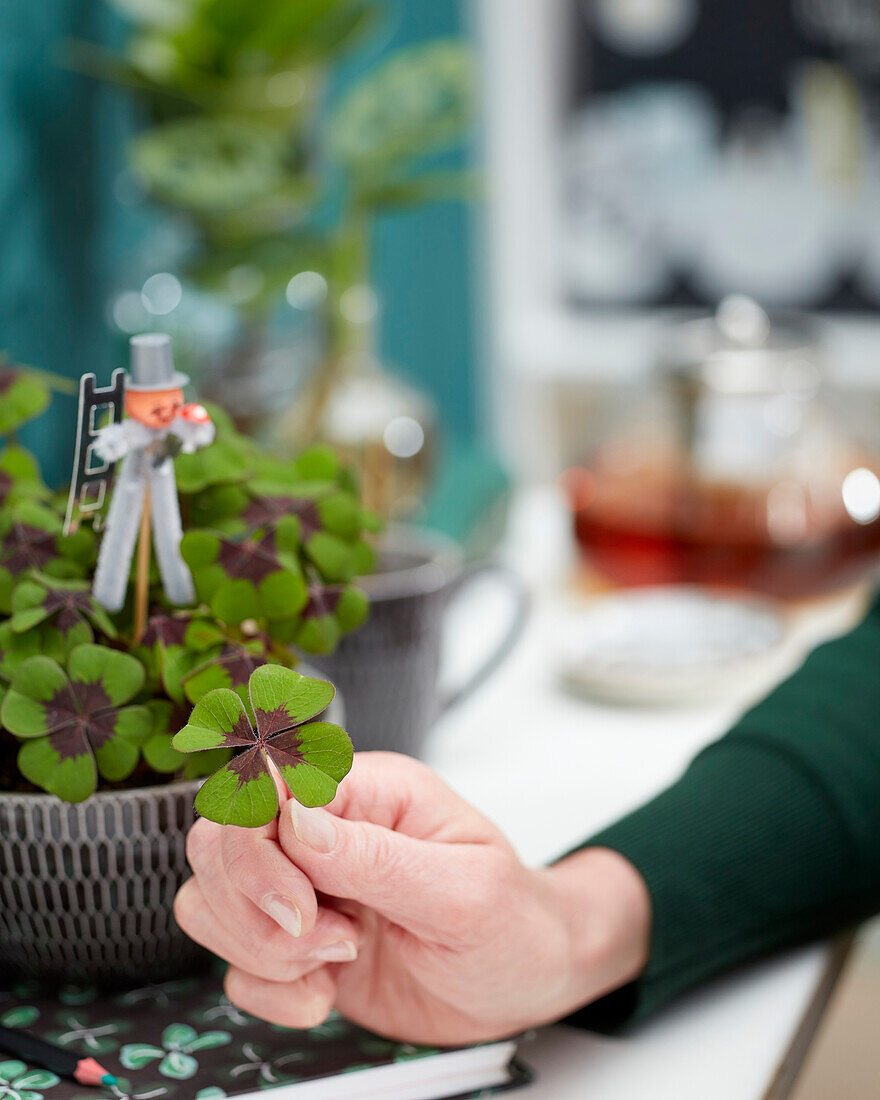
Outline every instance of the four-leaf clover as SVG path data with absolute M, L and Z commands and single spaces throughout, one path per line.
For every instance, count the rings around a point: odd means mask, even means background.
M 13 591 L 11 627 L 17 633 L 23 633 L 42 624 L 59 635 L 63 651 L 94 640 L 93 627 L 110 639 L 116 637 L 115 627 L 106 612 L 91 595 L 91 586 L 85 581 L 57 581 L 52 578 L 36 575 L 22 580 Z
M 43 1100 L 41 1089 L 52 1087 L 59 1082 L 59 1078 L 49 1071 L 28 1069 L 24 1062 L 17 1060 L 0 1061 L 0 1100 Z
M 255 670 L 249 680 L 250 715 L 238 694 L 228 689 L 216 689 L 203 696 L 194 708 L 188 723 L 173 739 L 173 747 L 183 752 L 222 748 L 242 750 L 206 781 L 197 795 L 195 805 L 200 814 L 222 824 L 257 827 L 269 823 L 278 812 L 278 796 L 268 763 L 274 763 L 294 797 L 305 806 L 323 806 L 334 798 L 338 784 L 350 770 L 354 753 L 348 735 L 341 727 L 325 722 L 309 722 L 327 708 L 336 691 L 329 682 L 309 678 L 278 665 L 265 665 Z
M 152 732 L 152 717 L 145 706 L 124 706 L 140 691 L 144 681 L 144 667 L 132 656 L 101 646 L 86 643 L 71 650 L 67 672 L 51 658 L 39 655 L 24 660 L 14 674 L 0 714 L 3 726 L 24 741 L 18 755 L 18 768 L 29 781 L 67 801 L 78 802 L 88 798 L 96 789 L 98 771 L 106 780 L 117 781 L 128 778 L 138 762 L 141 742 Z
M 249 618 L 280 619 L 297 613 L 306 601 L 307 593 L 296 551 L 298 547 L 298 522 L 292 515 L 269 530 L 261 529 L 235 541 L 207 531 L 187 531 L 181 542 L 181 554 L 191 569 L 199 596 L 219 619 L 229 623 L 240 622 Z
M 125 1044 L 121 1049 L 119 1059 L 125 1069 L 138 1070 L 159 1058 L 158 1072 L 163 1076 L 179 1080 L 187 1080 L 198 1072 L 198 1060 L 192 1055 L 198 1051 L 211 1049 L 228 1044 L 232 1037 L 229 1032 L 220 1030 L 210 1031 L 200 1034 L 188 1024 L 174 1023 L 165 1028 L 161 1035 L 162 1048 L 142 1043 Z

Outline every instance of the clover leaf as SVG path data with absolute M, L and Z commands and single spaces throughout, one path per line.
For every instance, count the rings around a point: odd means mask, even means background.
M 0 370 L 0 434 L 6 435 L 16 430 L 28 421 L 40 415 L 49 405 L 50 396 L 48 388 L 42 380 L 33 373 L 8 366 Z
M 172 737 L 187 721 L 192 707 L 167 699 L 155 698 L 148 701 L 146 705 L 151 714 L 152 722 L 151 734 L 143 744 L 143 756 L 148 765 L 156 771 L 162 773 L 182 772 L 183 778 L 189 780 L 205 777 L 227 762 L 232 754 L 230 749 L 222 749 L 187 755 L 176 750 L 172 745 Z
M 314 585 L 309 588 L 307 602 L 299 616 L 283 623 L 271 623 L 271 635 L 276 641 L 293 643 L 306 652 L 317 655 L 329 654 L 336 648 L 342 634 L 350 633 L 363 623 L 368 611 L 368 599 L 361 590 L 351 586 L 334 585 L 326 586 Z
M 219 688 L 228 688 L 234 691 L 246 702 L 248 698 L 247 692 L 250 676 L 256 669 L 266 663 L 265 645 L 261 640 L 244 644 L 226 643 L 217 655 L 201 664 L 184 678 L 183 687 L 186 697 L 194 704 L 209 691 Z
M 44 636 L 53 652 L 58 648 L 47 635 L 47 630 L 60 636 L 61 650 L 64 654 L 78 644 L 94 641 L 93 627 L 110 639 L 117 637 L 117 632 L 107 613 L 92 597 L 89 583 L 82 581 L 57 582 L 51 578 L 38 575 L 21 581 L 13 591 L 11 627 L 17 633 L 23 633 L 41 624 L 45 625 Z
M 175 702 L 183 704 L 185 699 L 182 683 L 184 677 L 193 669 L 219 653 L 225 635 L 217 624 L 202 616 L 160 613 L 149 617 L 141 644 L 134 649 L 135 654 L 143 663 L 152 686 L 161 685 Z
M 224 748 L 241 751 L 206 781 L 197 795 L 195 805 L 200 814 L 219 823 L 255 827 L 269 823 L 278 811 L 278 796 L 269 766 L 270 762 L 276 767 L 294 797 L 305 806 L 323 806 L 334 798 L 338 784 L 350 770 L 354 754 L 349 737 L 341 727 L 329 723 L 309 721 L 327 708 L 336 691 L 327 681 L 308 678 L 279 665 L 265 665 L 255 670 L 249 680 L 250 717 L 244 703 L 234 691 L 220 688 L 209 692 L 198 701 L 186 726 L 174 737 L 172 745 L 182 753 Z
M 10 681 L 17 670 L 24 661 L 41 653 L 42 649 L 40 631 L 32 631 L 22 634 L 14 632 L 8 620 L 0 625 L 0 680 Z
M 199 597 L 209 605 L 214 614 L 225 623 L 239 623 L 248 619 L 277 619 L 296 614 L 306 602 L 307 594 L 296 551 L 298 544 L 298 525 L 295 517 L 289 517 L 268 531 L 260 529 L 243 538 L 233 540 L 208 531 L 189 531 L 181 540 L 181 552 L 191 570 Z
M 248 459 L 233 443 L 219 438 L 208 448 L 201 449 L 189 454 L 180 454 L 175 461 L 175 473 L 179 491 L 183 493 L 195 493 L 211 486 L 237 482 L 248 473 Z
M 174 1023 L 167 1026 L 161 1036 L 162 1048 L 143 1043 L 126 1044 L 121 1048 L 119 1061 L 127 1069 L 138 1070 L 159 1059 L 158 1071 L 163 1076 L 178 1080 L 187 1080 L 198 1072 L 198 1060 L 192 1056 L 197 1052 L 227 1045 L 232 1041 L 230 1032 L 219 1030 L 208 1031 L 201 1034 L 187 1024 Z
M 84 529 L 68 536 L 63 535 L 62 520 L 54 511 L 34 501 L 25 501 L 16 506 L 14 514 L 7 508 L 0 517 L 0 610 L 8 613 L 11 609 L 11 594 L 15 581 L 22 573 L 36 570 L 60 579 L 82 577 L 91 560 L 93 545 L 91 533 Z
M 11 1100 L 43 1100 L 42 1090 L 52 1087 L 59 1083 L 60 1078 L 50 1071 L 29 1069 L 24 1062 L 17 1060 L 0 1061 L 0 1096 L 7 1097 Z
M 50 493 L 43 482 L 37 462 L 31 454 L 23 448 L 16 446 L 8 446 L 0 454 L 0 504 L 12 504 L 22 499 L 47 497 Z
M 138 763 L 141 744 L 153 728 L 149 711 L 144 706 L 124 706 L 142 689 L 145 670 L 134 657 L 102 646 L 85 644 L 72 649 L 66 671 L 50 657 L 39 655 L 23 661 L 16 670 L 0 711 L 0 722 L 24 742 L 18 754 L 18 767 L 27 780 L 67 801 L 81 802 L 96 790 L 98 773 L 109 782 L 127 778 Z
M 354 550 L 360 535 L 362 524 L 361 510 L 356 499 L 351 493 L 337 488 L 330 482 L 305 483 L 286 492 L 279 486 L 264 482 L 255 484 L 252 498 L 239 516 L 239 521 L 248 532 L 258 529 L 273 530 L 284 520 L 296 519 L 295 530 L 305 556 L 320 572 L 326 581 L 348 581 L 354 574 Z

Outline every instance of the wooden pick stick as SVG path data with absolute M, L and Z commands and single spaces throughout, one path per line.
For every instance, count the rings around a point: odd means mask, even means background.
M 133 644 L 138 645 L 143 637 L 146 629 L 149 594 L 149 581 L 151 546 L 151 523 L 150 486 L 146 484 L 140 526 L 137 556 L 134 611 L 133 616 Z

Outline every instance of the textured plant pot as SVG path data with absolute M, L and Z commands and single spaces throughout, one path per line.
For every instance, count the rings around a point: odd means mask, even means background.
M 185 837 L 195 818 L 193 804 L 199 781 L 119 791 L 100 791 L 84 802 L 70 805 L 48 794 L 0 793 L 0 973 L 54 981 L 107 985 L 153 982 L 194 972 L 211 958 L 179 929 L 173 917 L 173 899 L 179 887 L 190 875 L 185 853 Z M 341 721 L 342 703 L 335 700 L 325 714 L 331 721 Z
M 194 819 L 193 802 L 199 783 L 191 782 L 124 791 L 99 792 L 83 803 L 67 804 L 48 794 L 0 794 L 0 973 L 13 972 L 27 977 L 97 984 L 162 979 L 199 968 L 209 957 L 177 927 L 171 910 L 175 893 L 190 874 L 185 857 L 185 836 Z

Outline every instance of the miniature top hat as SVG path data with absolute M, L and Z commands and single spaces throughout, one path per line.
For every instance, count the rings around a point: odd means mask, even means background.
M 135 392 L 150 392 L 171 390 L 182 388 L 190 382 L 188 375 L 175 371 L 169 335 L 158 333 L 149 333 L 130 337 L 130 367 L 126 385 L 127 390 Z

